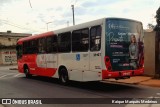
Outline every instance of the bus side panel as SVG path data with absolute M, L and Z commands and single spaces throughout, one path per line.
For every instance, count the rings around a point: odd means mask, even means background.
M 84 71 L 83 74 L 83 81 L 98 81 L 102 80 L 102 75 L 101 71 Z
M 57 69 L 55 68 L 43 68 L 39 67 L 36 69 L 37 73 L 36 75 L 43 76 L 52 77 L 55 73 Z
M 89 53 L 87 52 L 81 52 L 77 53 L 67 53 L 59 54 L 58 57 L 58 66 L 65 66 L 68 71 L 70 81 L 71 80 L 80 81 L 84 80 L 82 78 L 82 72 L 84 71 L 88 71 L 89 69 Z
M 71 59 L 70 63 L 71 63 L 69 66 L 70 69 L 75 70 L 83 71 L 86 70 L 88 71 L 89 69 L 89 52 L 79 52 L 75 53 L 70 53 L 69 55 Z
M 64 66 L 65 66 L 68 71 L 69 77 L 70 80 L 79 81 L 97 81 L 102 80 L 101 65 L 101 57 L 100 53 L 99 56 L 97 58 L 95 57 L 91 59 L 94 60 L 92 64 L 94 63 L 94 69 L 90 70 L 89 69 L 89 52 L 80 52 L 78 53 L 67 53 L 59 54 L 58 58 L 59 66 L 63 65 Z M 97 66 L 98 69 L 95 68 L 95 67 L 97 64 L 97 62 L 99 66 Z
M 55 74 L 57 70 L 57 54 L 46 54 L 46 58 L 45 56 L 46 60 L 46 72 L 48 75 L 46 76 L 50 76 L 50 77 L 55 75 Z
M 24 58 L 25 56 L 26 63 L 28 66 L 31 74 L 36 74 L 36 67 L 37 69 L 36 59 L 37 55 L 35 54 L 31 54 L 29 55 L 25 55 Z
M 36 61 L 37 65 L 37 70 L 36 68 L 37 73 L 35 74 L 39 75 L 44 76 L 49 76 L 50 77 L 54 75 L 57 69 L 57 55 L 55 54 L 39 54 L 37 57 Z
M 69 78 L 70 80 L 79 81 L 83 81 L 83 77 L 82 79 L 83 75 L 83 72 L 79 70 L 71 70 L 73 71 L 69 71 Z
M 22 59 L 18 59 L 18 70 L 20 73 L 24 73 L 23 64 L 24 66 L 23 60 Z
M 100 73 L 102 68 L 101 57 L 101 52 L 99 51 L 97 52 L 90 52 L 90 71 L 100 71 Z

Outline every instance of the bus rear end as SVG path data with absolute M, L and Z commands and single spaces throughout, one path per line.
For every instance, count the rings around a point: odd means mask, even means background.
M 102 79 L 110 78 L 114 78 L 119 79 L 128 78 L 132 76 L 139 75 L 143 74 L 144 70 L 144 62 L 143 43 L 143 30 L 142 23 L 137 21 L 125 19 L 113 18 L 109 18 L 105 20 L 105 49 L 104 54 L 105 52 L 104 63 L 104 68 L 102 72 Z

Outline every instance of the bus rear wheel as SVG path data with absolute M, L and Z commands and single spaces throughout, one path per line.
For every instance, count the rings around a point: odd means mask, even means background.
M 29 71 L 28 67 L 24 67 L 24 71 L 26 78 L 30 78 L 32 76 L 29 72 Z
M 59 72 L 59 79 L 61 84 L 66 85 L 69 83 L 69 79 L 67 70 L 65 68 L 61 68 Z

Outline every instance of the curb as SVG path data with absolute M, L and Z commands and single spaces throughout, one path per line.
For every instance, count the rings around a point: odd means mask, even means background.
M 18 68 L 9 68 L 9 70 L 18 70 Z
M 156 80 L 152 79 L 151 80 L 145 81 L 140 82 L 139 85 L 148 86 L 152 87 L 156 87 L 160 88 L 160 80 Z
M 136 85 L 142 82 L 149 81 L 151 80 L 151 77 L 144 77 L 140 76 L 142 77 L 138 76 L 137 77 L 133 77 L 128 79 L 119 79 L 121 80 L 109 79 L 105 81 L 107 81 L 116 83 L 120 83 L 131 84 L 135 84 Z
M 145 86 L 154 87 L 160 88 L 160 85 L 156 85 L 148 84 L 140 84 L 142 83 L 138 84 L 139 85 L 143 86 L 141 85 Z
M 102 81 L 108 83 L 125 84 L 136 85 L 146 86 L 160 88 L 160 79 L 154 79 L 150 77 L 146 77 L 139 76 L 135 77 L 132 77 L 132 79 L 118 80 L 110 79 Z

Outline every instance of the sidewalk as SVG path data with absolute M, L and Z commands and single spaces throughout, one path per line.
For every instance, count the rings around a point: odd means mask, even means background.
M 160 78 L 159 80 L 157 79 L 151 79 L 147 81 L 140 82 L 140 85 L 143 85 L 155 87 L 159 87 L 160 89 Z
M 16 65 L 0 65 L 0 71 L 3 70 L 17 70 L 18 66 Z
M 152 77 L 142 76 L 134 76 L 136 77 L 132 77 L 128 79 L 122 79 L 118 80 L 112 79 L 106 79 L 106 82 L 111 82 L 120 83 L 129 84 L 142 85 L 154 87 L 159 87 L 160 89 L 160 79 L 152 79 Z

